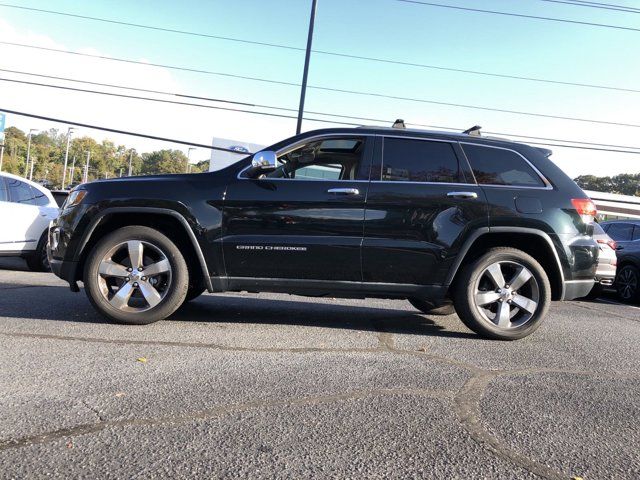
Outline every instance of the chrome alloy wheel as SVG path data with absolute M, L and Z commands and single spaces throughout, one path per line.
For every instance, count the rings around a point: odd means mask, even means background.
M 172 271 L 170 263 L 165 253 L 156 246 L 146 241 L 130 240 L 115 246 L 106 253 L 100 262 L 97 281 L 100 291 L 105 299 L 114 307 L 120 310 L 128 312 L 141 312 L 149 310 L 159 304 L 169 291 L 172 279 Z
M 500 328 L 507 329 L 519 327 L 529 322 L 537 311 L 540 298 L 540 289 L 538 283 L 530 270 L 521 264 L 513 261 L 500 261 L 490 265 L 480 274 L 474 285 L 474 304 L 482 319 Z
M 625 300 L 631 300 L 636 294 L 638 287 L 638 279 L 633 269 L 629 268 L 623 268 L 620 272 L 616 281 L 617 285 L 617 289 L 621 297 Z

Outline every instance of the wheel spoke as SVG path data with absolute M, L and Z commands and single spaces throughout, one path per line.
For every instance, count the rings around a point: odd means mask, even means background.
M 512 303 L 524 310 L 532 314 L 536 311 L 538 304 L 534 301 L 521 295 L 515 295 L 512 300 Z
M 496 292 L 491 291 L 489 292 L 480 292 L 476 293 L 475 297 L 476 305 L 480 306 L 484 306 L 496 302 L 500 298 L 500 294 Z
M 128 252 L 131 263 L 131 267 L 137 269 L 143 266 L 143 251 L 144 247 L 142 242 L 138 241 L 128 241 L 127 244 Z
M 508 328 L 510 323 L 510 306 L 505 302 L 500 302 L 498 308 L 495 319 L 497 320 L 498 327 L 504 328 Z
M 131 283 L 125 283 L 115 294 L 110 301 L 111 305 L 119 309 L 122 309 L 128 306 L 128 303 L 134 290 Z
M 161 296 L 158 292 L 150 283 L 143 281 L 138 284 L 140 290 L 145 299 L 151 308 L 155 306 L 161 301 Z
M 99 267 L 99 273 L 104 276 L 113 277 L 127 277 L 129 273 L 126 268 L 126 267 L 111 260 L 104 260 Z
M 487 268 L 486 271 L 496 287 L 501 288 L 505 286 L 505 282 L 500 265 L 499 263 L 494 263 Z
M 512 280 L 510 286 L 513 291 L 517 290 L 527 283 L 532 276 L 531 272 L 525 267 L 521 267 Z
M 147 276 L 151 276 L 156 275 L 170 271 L 170 264 L 167 259 L 163 259 L 144 268 L 144 274 Z

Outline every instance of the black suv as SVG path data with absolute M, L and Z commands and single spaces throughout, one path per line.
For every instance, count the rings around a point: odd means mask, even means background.
M 618 220 L 612 221 L 602 222 L 601 225 L 604 230 L 617 244 L 616 250 L 617 262 L 617 270 L 614 285 L 620 298 L 625 301 L 634 302 L 640 301 L 640 220 Z
M 551 301 L 585 296 L 593 287 L 598 248 L 591 235 L 595 208 L 578 186 L 548 159 L 549 151 L 504 140 L 467 135 L 383 128 L 322 129 L 295 136 L 219 171 L 200 174 L 138 177 L 95 182 L 81 186 L 72 191 L 61 213 L 50 229 L 50 261 L 54 272 L 78 291 L 77 281 L 83 281 L 87 295 L 98 311 L 115 321 L 144 325 L 167 317 L 184 302 L 196 298 L 204 291 L 268 291 L 310 296 L 408 298 L 420 311 L 427 312 L 453 304 L 461 320 L 477 333 L 491 338 L 514 339 L 526 336 L 538 327 Z

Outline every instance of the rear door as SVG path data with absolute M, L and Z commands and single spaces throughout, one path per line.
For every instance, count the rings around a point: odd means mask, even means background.
M 352 281 L 358 282 L 362 280 L 360 252 L 363 232 L 364 208 L 373 148 L 372 137 L 360 135 L 331 135 L 306 139 L 277 152 L 281 164 L 276 171 L 260 179 L 245 178 L 241 172 L 237 181 L 228 187 L 224 204 L 224 225 L 223 250 L 227 277 L 240 277 Z
M 473 230 L 488 225 L 487 207 L 483 191 L 473 181 L 467 164 L 456 142 L 419 138 L 389 136 L 377 137 L 372 173 L 365 214 L 363 249 L 363 278 L 365 282 L 375 282 L 426 285 L 442 284 L 468 233 Z

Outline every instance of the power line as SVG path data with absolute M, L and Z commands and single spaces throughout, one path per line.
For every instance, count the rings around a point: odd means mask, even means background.
M 0 68 L 0 71 L 77 83 L 82 83 L 99 86 L 151 93 L 216 102 L 260 108 L 293 112 L 297 112 L 296 108 L 279 107 L 270 105 L 242 102 L 234 100 L 207 97 L 132 87 L 128 86 L 74 79 L 69 78 Z M 640 150 L 640 147 L 609 144 L 552 138 L 531 136 L 500 132 L 485 132 L 489 134 L 538 140 L 586 145 Z M 390 124 L 393 120 L 314 111 L 307 110 L 307 113 L 332 117 Z M 458 132 L 465 129 L 458 127 L 447 127 L 408 122 L 408 125 L 454 131 Z M 202 105 L 180 102 L 174 102 L 183 105 L 198 107 Z M 44 84 L 38 84 L 33 81 L 35 85 L 55 88 L 59 86 Z M 157 100 L 144 97 L 132 97 L 141 100 Z M 240 111 L 246 113 L 261 113 L 231 109 L 233 111 Z M 91 91 L 80 89 L 84 92 L 94 93 Z M 110 92 L 95 92 L 101 94 L 107 94 Z M 325 123 L 341 123 L 331 121 Z M 344 123 L 350 125 L 358 125 L 349 123 Z M 315 121 L 322 121 L 320 118 Z
M 70 125 L 86 128 L 105 131 L 113 133 L 128 135 L 155 140 L 170 142 L 183 145 L 193 146 L 210 149 L 231 152 L 239 155 L 238 151 L 198 143 L 156 136 L 134 132 L 93 125 L 67 120 L 44 116 L 6 109 L 0 107 L 0 111 L 16 115 Z M 617 153 L 636 154 L 640 154 L 639 152 L 611 149 L 598 148 L 537 142 L 526 142 L 534 145 L 555 146 L 566 148 L 570 148 Z
M 493 72 L 488 72 L 412 62 L 351 54 L 322 50 L 311 50 L 315 54 L 388 64 L 466 74 L 542 83 L 626 92 L 640 93 L 638 89 L 619 87 L 607 85 L 591 84 L 517 75 L 504 74 Z M 271 47 L 303 52 L 304 48 L 289 45 L 255 41 L 233 37 L 220 36 L 203 33 L 141 24 L 75 14 L 64 12 L 0 3 L 0 7 L 16 8 L 41 13 L 63 16 L 119 25 L 191 36 Z M 559 0 L 540 0 L 544 1 L 561 1 Z
M 606 28 L 628 31 L 640 32 L 640 28 L 628 27 L 624 26 L 599 23 L 549 17 L 538 16 L 506 12 L 465 7 L 442 4 L 415 0 L 394 0 L 398 2 L 434 7 L 458 10 L 459 11 L 464 11 L 497 15 L 515 17 L 529 19 L 555 22 L 572 24 L 595 27 Z
M 603 6 L 614 7 L 625 8 L 635 10 L 640 10 L 640 9 L 633 7 L 629 7 L 624 5 L 614 4 L 605 3 L 582 0 L 570 0 L 575 3 L 588 5 Z
M 640 128 L 640 124 L 634 124 L 576 117 L 554 115 L 474 105 L 445 102 L 427 99 L 423 99 L 390 95 L 372 92 L 367 92 L 312 85 L 307 88 L 318 90 L 388 99 L 455 107 L 520 115 L 580 122 L 629 127 Z M 12 42 L 0 41 L 2 44 L 55 52 L 100 59 L 162 68 L 241 79 L 266 83 L 299 87 L 298 83 L 261 78 L 192 68 L 144 62 L 64 50 Z
M 538 0 L 545 2 L 561 4 L 565 4 L 574 6 L 591 8 L 616 11 L 628 13 L 640 13 L 640 9 L 618 5 L 604 4 L 590 3 L 592 2 L 585 3 L 568 0 Z

